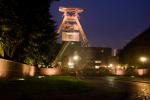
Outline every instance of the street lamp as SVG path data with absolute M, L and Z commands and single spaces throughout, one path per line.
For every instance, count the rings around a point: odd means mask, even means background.
M 147 61 L 147 58 L 145 57 L 140 57 L 140 61 L 144 63 L 145 62 Z
M 68 62 L 69 69 L 70 68 L 74 68 L 74 63 L 72 62 Z
M 76 61 L 80 58 L 78 57 L 80 56 L 76 55 L 72 57 L 74 58 L 73 59 Z
M 76 78 L 77 78 L 79 74 L 78 69 L 79 71 L 79 66 L 78 68 L 77 64 L 79 60 L 79 56 L 77 54 L 73 56 L 73 59 L 75 63 L 75 72 Z
M 147 58 L 143 56 L 142 58 L 141 56 L 139 60 L 143 63 L 143 67 L 144 65 L 144 64 L 147 60 Z
M 113 64 L 109 64 L 109 66 L 107 67 L 112 68 L 113 66 Z

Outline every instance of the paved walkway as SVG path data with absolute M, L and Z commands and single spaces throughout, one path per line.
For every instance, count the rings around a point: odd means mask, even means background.
M 119 98 L 118 97 L 118 96 L 120 92 L 119 92 L 115 90 L 117 88 L 108 87 L 108 86 L 107 82 L 102 79 L 104 78 L 96 78 L 93 77 L 89 78 L 80 78 L 83 80 L 89 83 L 90 84 L 92 84 L 95 88 L 94 90 L 89 92 L 77 94 L 72 94 L 56 93 L 51 93 L 43 95 L 35 96 L 34 99 L 37 100 L 51 100 L 49 99 L 54 100 L 124 100 Z
M 55 92 L 50 92 L 48 91 L 44 93 L 34 95 L 28 94 L 21 94 L 21 93 L 17 95 L 11 95 L 11 93 L 8 97 L 8 95 L 0 95 L 0 100 L 129 100 L 125 98 L 128 97 L 130 95 L 128 91 L 129 87 L 132 88 L 131 84 L 127 82 L 124 80 L 123 85 L 121 84 L 123 87 L 123 92 L 119 86 L 114 86 L 117 85 L 113 83 L 116 83 L 120 85 L 119 81 L 123 81 L 123 80 L 116 80 L 116 78 L 114 77 L 92 77 L 84 78 L 86 77 L 81 77 L 81 79 L 85 81 L 94 86 L 95 86 L 95 89 L 92 91 L 91 91 L 84 93 L 72 94 L 68 94 L 60 92 L 54 93 Z M 150 81 L 136 80 L 134 80 L 130 83 L 134 82 L 136 83 L 141 82 L 150 84 Z M 126 91 L 127 89 L 127 93 Z

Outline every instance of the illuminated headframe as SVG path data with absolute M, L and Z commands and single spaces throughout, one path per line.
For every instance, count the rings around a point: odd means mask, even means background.
M 80 13 L 84 11 L 82 8 L 71 8 L 59 7 L 59 11 L 62 12 L 67 12 L 65 13 L 69 12 Z
M 64 13 L 63 20 L 58 30 L 58 33 L 62 35 L 62 41 L 73 41 L 77 42 L 81 41 L 84 47 L 88 47 L 89 46 L 87 38 L 83 30 L 79 20 L 79 14 L 77 13 L 82 13 L 84 10 L 80 8 L 69 8 L 61 7 L 60 6 L 59 11 Z

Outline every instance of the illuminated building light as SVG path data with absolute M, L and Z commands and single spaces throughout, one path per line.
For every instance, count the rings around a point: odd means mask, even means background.
M 110 64 L 108 65 L 112 67 L 113 65 L 114 64 Z
M 16 80 L 26 80 L 23 78 L 19 78 Z
M 78 60 L 79 58 L 80 57 L 76 55 L 72 58 L 75 60 Z
M 45 76 L 38 76 L 38 78 L 43 78 Z
M 95 68 L 95 69 L 99 69 L 101 67 L 96 65 Z
M 117 68 L 121 68 L 121 66 L 117 66 Z
M 62 35 L 62 40 L 65 41 L 80 41 L 79 33 L 77 32 L 63 32 Z
M 79 8 L 69 8 L 63 7 L 59 7 L 59 11 L 62 12 L 75 12 L 80 13 L 84 11 L 83 9 Z
M 147 58 L 145 57 L 140 57 L 140 61 L 142 62 L 146 62 L 147 60 Z
M 101 53 L 104 53 L 104 50 L 102 48 Z
M 38 64 L 38 68 L 41 68 L 43 66 L 40 64 Z
M 106 66 L 105 64 L 104 66 L 100 66 L 106 68 L 108 67 Z
M 73 66 L 75 64 L 72 62 L 68 62 L 68 66 Z
M 102 61 L 100 60 L 96 60 L 95 63 L 102 63 Z
M 108 67 L 108 68 L 112 68 L 113 66 L 113 64 L 109 64 Z
M 75 42 L 71 42 L 72 46 L 74 43 Z
M 73 67 L 74 69 L 74 63 L 72 62 L 68 62 L 68 67 L 72 69 Z M 73 59 L 78 59 L 76 57 Z
M 113 49 L 112 55 L 114 56 L 118 56 L 117 55 L 118 50 L 117 49 Z
M 135 66 L 130 66 L 133 68 L 135 68 Z
M 74 65 L 70 65 L 69 68 L 72 69 L 74 68 Z

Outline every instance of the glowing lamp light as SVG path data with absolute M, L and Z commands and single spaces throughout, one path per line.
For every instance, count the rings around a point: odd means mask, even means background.
M 140 61 L 142 62 L 146 62 L 147 60 L 147 58 L 145 57 L 140 57 Z
M 71 69 L 75 68 L 74 67 L 73 65 L 68 67 Z
M 73 66 L 75 64 L 72 62 L 68 62 L 69 67 L 70 66 Z
M 95 69 L 99 69 L 101 67 L 99 66 L 95 66 Z
M 19 80 L 26 80 L 23 78 L 18 78 L 20 79 L 16 79 Z
M 117 68 L 121 68 L 122 67 L 118 65 Z
M 69 69 L 70 68 L 74 68 L 74 63 L 72 62 L 68 62 Z
M 38 76 L 38 78 L 43 78 L 45 76 Z
M 79 58 L 77 55 L 73 57 L 74 60 L 78 60 Z
M 108 68 L 109 66 L 109 68 L 113 67 L 113 64 L 109 64 Z
M 110 64 L 108 65 L 112 67 L 113 65 L 114 64 Z

